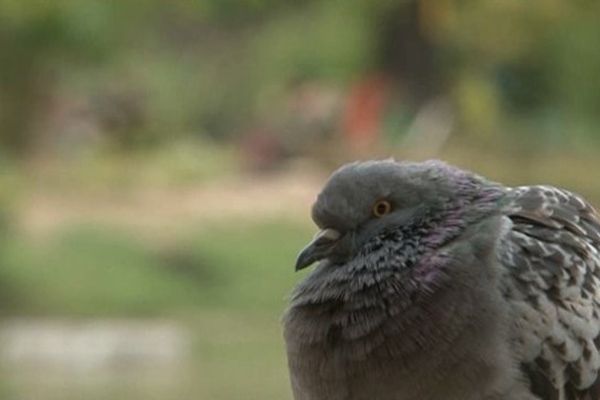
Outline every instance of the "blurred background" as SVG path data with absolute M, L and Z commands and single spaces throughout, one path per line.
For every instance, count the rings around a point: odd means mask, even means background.
M 289 291 L 302 275 L 292 273 L 296 253 L 313 234 L 308 209 L 329 171 L 345 161 L 370 158 L 443 159 L 508 184 L 550 183 L 577 191 L 599 206 L 600 106 L 600 2 L 555 0 L 485 2 L 457 0 L 370 1 L 212 0 L 188 1 L 0 0 L 0 398 L 5 399 L 216 399 L 291 399 L 279 322 Z

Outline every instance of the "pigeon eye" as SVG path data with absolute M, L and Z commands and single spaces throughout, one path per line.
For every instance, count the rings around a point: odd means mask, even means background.
M 392 207 L 390 202 L 386 200 L 380 200 L 375 203 L 373 207 L 373 215 L 377 217 L 381 217 L 387 214 L 391 211 Z

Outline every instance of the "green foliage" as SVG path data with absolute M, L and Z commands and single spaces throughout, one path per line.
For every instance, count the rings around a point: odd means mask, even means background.
M 123 316 L 169 314 L 202 308 L 211 309 L 247 310 L 258 313 L 283 309 L 285 296 L 295 278 L 292 267 L 296 250 L 309 235 L 305 230 L 288 223 L 269 222 L 240 229 L 231 224 L 177 238 L 176 244 L 155 246 L 113 229 L 90 226 L 73 226 L 47 241 L 31 242 L 18 235 L 2 243 L 0 278 L 3 288 L 2 297 L 11 300 L 1 302 L 2 312 L 9 315 L 20 314 L 40 315 L 103 316 L 119 315 Z
M 20 152 L 28 150 L 33 140 L 32 121 L 39 117 L 44 100 L 53 88 L 53 75 L 57 73 L 56 68 L 78 61 L 97 61 L 107 56 L 112 45 L 110 38 L 116 38 L 116 26 L 107 3 L 96 1 L 71 2 L 63 1 L 52 2 L 36 1 L 25 2 L 5 0 L 0 3 L 0 107 L 0 145 Z
M 257 224 L 231 222 L 209 229 L 191 237 L 197 237 L 193 244 L 188 243 L 188 248 L 195 248 L 194 253 L 202 257 L 205 263 L 214 267 L 218 273 L 228 278 L 212 285 L 203 292 L 203 303 L 213 309 L 218 309 L 222 307 L 238 310 L 259 311 L 281 310 L 285 304 L 285 298 L 291 289 L 294 280 L 298 278 L 293 272 L 293 265 L 298 249 L 302 247 L 311 234 L 309 230 L 284 221 L 267 221 Z
M 344 89 L 370 71 L 377 71 L 385 58 L 407 59 L 411 54 L 380 54 L 391 49 L 383 45 L 401 40 L 386 24 L 413 18 L 418 32 L 430 46 L 437 76 L 431 76 L 453 101 L 461 118 L 461 132 L 500 135 L 508 131 L 526 132 L 538 136 L 550 130 L 552 135 L 567 139 L 567 132 L 586 137 L 596 133 L 600 87 L 595 76 L 600 64 L 600 51 L 594 40 L 600 33 L 596 18 L 600 10 L 597 2 L 536 1 L 526 2 L 512 1 L 494 2 L 418 0 L 416 15 L 412 13 L 414 1 L 392 0 L 377 2 L 354 0 L 346 2 L 315 0 L 300 3 L 287 0 L 212 0 L 166 3 L 159 1 L 28 1 L 2 0 L 0 10 L 0 146 L 23 153 L 37 146 L 44 129 L 44 118 L 57 92 L 86 99 L 102 98 L 117 111 L 134 113 L 134 124 L 116 127 L 100 123 L 99 128 L 112 142 L 127 149 L 161 143 L 184 136 L 238 137 L 257 124 L 264 126 L 274 123 L 297 82 L 316 81 Z M 472 106 L 481 97 L 495 97 L 480 108 Z M 102 110 L 88 110 L 96 119 L 103 120 Z M 130 111 L 118 102 L 133 98 Z M 537 124 L 545 129 L 529 129 Z M 463 98 L 475 92 L 475 98 Z M 417 94 L 405 93 L 408 98 Z
M 232 151 L 207 140 L 181 140 L 165 144 L 161 147 L 141 148 L 126 153 L 113 151 L 109 148 L 100 151 L 82 152 L 73 157 L 65 157 L 59 162 L 46 164 L 42 171 L 37 171 L 37 187 L 48 191 L 49 193 L 86 195 L 118 192 L 125 194 L 144 188 L 161 187 L 167 186 L 174 188 L 191 184 L 197 184 L 221 178 L 236 170 L 236 166 Z M 13 172 L 6 174 L 8 183 L 18 185 L 23 178 Z
M 252 53 L 256 55 L 255 59 L 257 63 L 255 67 L 262 75 L 263 80 L 269 79 L 273 83 L 281 85 L 300 79 L 317 79 L 342 82 L 346 82 L 368 66 L 372 55 L 373 44 L 370 40 L 369 24 L 364 15 L 355 7 L 340 9 L 338 4 L 329 2 L 317 3 L 312 7 L 274 19 L 265 25 L 255 39 Z
M 100 314 L 110 314 L 118 310 L 126 314 L 145 314 L 163 309 L 165 302 L 177 303 L 185 293 L 192 290 L 182 282 L 178 283 L 160 268 L 154 260 L 146 254 L 143 247 L 127 236 L 80 228 L 65 233 L 58 238 L 31 248 L 27 242 L 16 240 L 7 242 L 3 251 L 3 282 L 21 288 L 27 288 L 29 295 L 21 301 L 16 309 L 3 310 L 8 313 L 87 315 Z
M 461 109 L 466 116 L 464 129 L 477 132 L 479 125 L 469 125 L 472 120 L 486 120 L 493 128 L 495 136 L 508 132 L 514 132 L 552 141 L 552 135 L 561 137 L 559 143 L 580 136 L 598 136 L 595 127 L 600 121 L 598 111 L 600 84 L 596 77 L 600 62 L 600 48 L 593 43 L 600 34 L 600 28 L 595 17 L 600 11 L 597 2 L 569 2 L 556 0 L 549 2 L 540 1 L 526 2 L 511 1 L 501 2 L 453 2 L 445 21 L 437 26 L 440 45 L 454 53 L 458 71 L 462 72 L 456 81 L 460 87 L 463 80 L 470 80 L 473 73 L 487 81 L 487 85 L 493 85 L 494 95 L 497 99 L 495 108 L 484 114 L 474 114 L 474 110 Z

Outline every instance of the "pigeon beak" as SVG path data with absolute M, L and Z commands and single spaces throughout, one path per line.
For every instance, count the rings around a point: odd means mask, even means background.
M 329 254 L 332 248 L 341 236 L 340 232 L 330 228 L 326 228 L 318 232 L 313 239 L 300 253 L 297 258 L 296 263 L 295 270 L 298 271 L 309 266 L 315 262 L 327 257 Z

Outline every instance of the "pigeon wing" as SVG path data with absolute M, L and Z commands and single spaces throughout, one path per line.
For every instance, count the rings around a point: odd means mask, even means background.
M 512 220 L 512 228 L 502 237 L 499 249 L 499 258 L 504 267 L 502 290 L 512 312 L 511 340 L 526 377 L 530 380 L 531 391 L 544 400 L 600 400 L 600 379 L 597 372 L 600 367 L 600 220 L 595 210 L 580 197 L 567 191 L 547 186 L 533 186 L 511 189 L 505 215 Z

